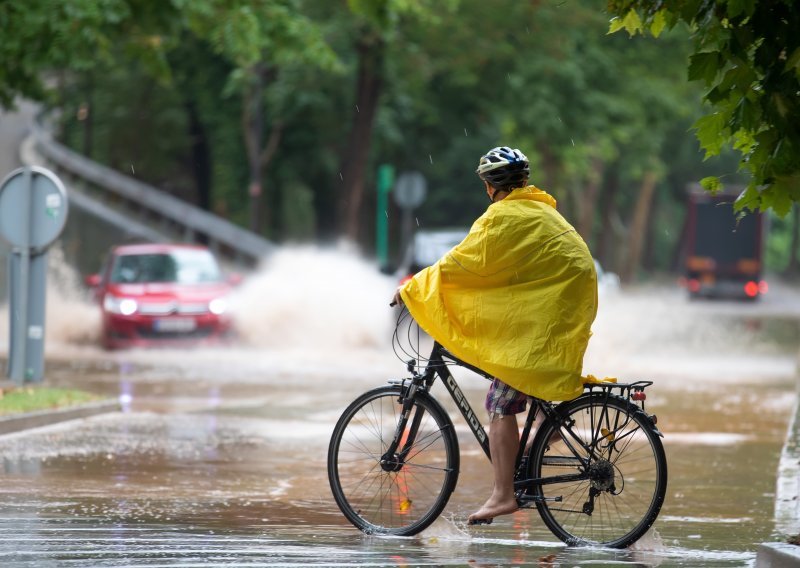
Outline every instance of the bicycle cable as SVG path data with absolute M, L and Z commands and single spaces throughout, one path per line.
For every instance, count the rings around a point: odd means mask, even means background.
M 414 360 L 413 368 L 420 372 L 432 364 L 430 358 L 421 354 L 420 347 L 422 331 L 420 327 L 412 317 L 406 306 L 402 305 L 400 310 L 392 337 L 392 346 L 394 354 L 398 359 L 407 364 Z M 446 361 L 436 362 L 435 366 L 445 366 L 456 365 L 456 362 Z M 405 327 L 405 333 L 401 332 L 401 327 Z

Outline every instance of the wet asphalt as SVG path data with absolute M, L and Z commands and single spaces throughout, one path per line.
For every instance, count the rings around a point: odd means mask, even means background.
M 491 487 L 491 470 L 461 418 L 456 416 L 463 461 L 458 486 L 442 518 L 416 538 L 386 538 L 363 535 L 347 523 L 330 497 L 325 462 L 330 432 L 341 410 L 360 393 L 406 373 L 388 345 L 275 349 L 251 345 L 106 353 L 91 345 L 51 342 L 47 371 L 49 384 L 83 388 L 119 399 L 124 411 L 0 437 L 0 565 L 5 566 L 560 566 L 752 566 L 758 543 L 782 538 L 773 519 L 776 467 L 796 397 L 796 363 L 799 329 L 792 311 L 766 302 L 757 306 L 726 302 L 692 304 L 670 289 L 640 289 L 606 300 L 586 361 L 586 372 L 655 381 L 646 403 L 665 435 L 670 477 L 666 502 L 652 531 L 628 551 L 568 549 L 549 533 L 534 511 L 521 511 L 481 529 L 466 528 L 465 517 L 483 502 Z M 475 407 L 479 408 L 487 383 L 464 373 L 456 376 Z M 444 402 L 447 395 L 441 388 L 433 392 Z M 797 300 L 790 292 L 780 302 Z

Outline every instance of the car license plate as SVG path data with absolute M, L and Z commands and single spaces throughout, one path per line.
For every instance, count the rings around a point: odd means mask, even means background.
M 167 319 L 158 319 L 153 322 L 153 329 L 158 332 L 190 332 L 196 330 L 196 321 L 191 318 L 169 318 Z

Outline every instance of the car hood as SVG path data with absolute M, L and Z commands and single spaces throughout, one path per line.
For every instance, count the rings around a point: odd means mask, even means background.
M 198 301 L 209 301 L 229 293 L 231 288 L 227 283 L 208 283 L 192 285 L 169 283 L 143 283 L 141 284 L 109 284 L 106 289 L 107 292 L 120 297 L 128 297 L 140 299 L 159 300 Z

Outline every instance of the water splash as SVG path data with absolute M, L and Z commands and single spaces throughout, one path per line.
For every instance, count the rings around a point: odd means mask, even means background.
M 253 345 L 270 348 L 327 346 L 336 345 L 344 347 L 375 347 L 389 345 L 392 311 L 387 307 L 396 284 L 392 278 L 382 275 L 375 266 L 349 251 L 340 249 L 323 249 L 311 247 L 288 247 L 274 254 L 251 276 L 247 278 L 232 298 L 232 313 L 242 339 Z
M 48 270 L 46 286 L 45 347 L 69 345 L 91 345 L 99 343 L 100 313 L 98 307 L 91 299 L 77 272 L 67 263 L 60 247 L 56 244 L 48 253 Z M 6 352 L 8 348 L 8 336 L 9 306 L 5 304 L 0 307 L 0 321 L 5 324 L 0 326 L 0 351 Z

